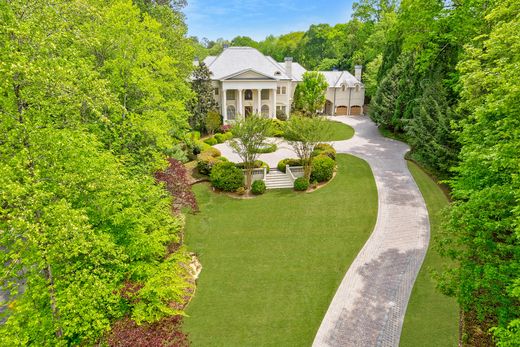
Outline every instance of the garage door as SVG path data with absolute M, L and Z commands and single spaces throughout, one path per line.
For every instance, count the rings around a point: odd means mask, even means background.
M 336 109 L 336 114 L 339 115 L 347 115 L 347 110 L 348 110 L 346 106 L 338 106 Z
M 351 115 L 361 115 L 361 107 L 359 106 L 352 106 L 351 109 Z

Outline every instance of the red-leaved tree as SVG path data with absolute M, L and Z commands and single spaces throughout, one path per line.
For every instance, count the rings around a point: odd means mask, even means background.
M 170 192 L 174 199 L 173 202 L 173 210 L 176 212 L 180 212 L 182 208 L 190 208 L 192 212 L 198 212 L 198 205 L 190 184 L 189 178 L 189 174 L 182 162 L 172 158 L 168 158 L 169 166 L 164 171 L 155 173 L 155 178 L 160 182 L 164 182 L 168 191 Z

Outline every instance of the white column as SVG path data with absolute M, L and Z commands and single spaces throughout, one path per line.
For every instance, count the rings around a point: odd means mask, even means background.
M 257 92 L 257 111 L 258 115 L 261 115 L 261 89 L 258 89 Z
M 274 118 L 276 118 L 276 110 L 277 94 L 277 88 L 276 88 L 274 89 L 273 90 L 273 102 L 272 115 L 274 115 L 273 119 Z
M 222 110 L 223 122 L 224 124 L 227 123 L 227 95 L 227 91 L 226 89 L 222 89 Z
M 240 117 L 243 116 L 243 112 L 242 97 L 243 99 L 242 92 L 243 91 L 242 89 L 238 89 L 238 93 L 237 108 L 237 113 Z

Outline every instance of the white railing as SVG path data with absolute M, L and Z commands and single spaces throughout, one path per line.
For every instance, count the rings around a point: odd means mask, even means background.
M 267 170 L 264 166 L 263 168 L 256 168 L 252 170 L 252 181 L 258 180 L 262 180 L 265 181 L 267 174 Z M 242 170 L 244 174 L 245 176 L 246 171 L 245 169 Z
M 288 165 L 286 165 L 286 173 L 290 178 L 293 182 L 298 178 L 304 176 L 304 170 L 303 166 L 295 166 L 291 167 Z

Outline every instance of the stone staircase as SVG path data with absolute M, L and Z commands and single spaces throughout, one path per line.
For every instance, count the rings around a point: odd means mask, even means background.
M 293 182 L 286 173 L 284 173 L 275 168 L 271 168 L 269 173 L 266 176 L 265 182 L 267 187 L 265 188 L 270 189 L 293 188 Z

